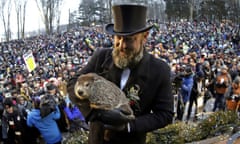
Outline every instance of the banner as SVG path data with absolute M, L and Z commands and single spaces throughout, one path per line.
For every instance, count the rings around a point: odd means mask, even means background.
M 27 52 L 27 53 L 23 55 L 23 58 L 27 67 L 28 71 L 31 72 L 36 68 L 36 65 L 35 60 L 31 51 Z

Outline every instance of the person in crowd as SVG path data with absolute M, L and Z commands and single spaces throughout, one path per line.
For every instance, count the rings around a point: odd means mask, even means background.
M 46 89 L 47 89 L 45 94 L 41 97 L 41 105 L 40 112 L 42 117 L 44 117 L 49 114 L 53 111 L 55 111 L 56 106 L 57 106 L 59 101 L 59 97 L 57 95 L 57 87 L 53 84 L 50 82 L 46 84 Z
M 188 111 L 187 116 L 187 120 L 190 120 L 190 118 L 193 106 L 193 103 L 195 103 L 195 109 L 194 116 L 195 114 L 194 119 L 195 120 L 196 120 L 196 116 L 198 113 L 198 97 L 202 94 L 203 90 L 203 86 L 204 82 L 203 81 L 204 77 L 204 73 L 202 71 L 198 71 L 200 72 L 196 73 L 196 75 L 194 75 L 193 81 L 193 85 L 190 96 Z
M 226 106 L 227 110 L 230 110 L 239 111 L 239 108 L 240 104 L 239 106 L 240 102 L 239 104 L 240 96 L 240 76 L 236 76 L 231 85 L 231 95 L 226 98 Z
M 56 111 L 55 110 L 56 105 L 58 107 L 61 114 L 61 115 L 60 119 L 56 120 L 59 127 L 61 131 L 62 132 L 66 132 L 69 126 L 68 125 L 67 118 L 65 113 L 62 107 L 60 107 L 64 101 L 63 97 L 61 95 L 57 86 L 51 82 L 48 82 L 46 85 L 47 90 L 45 95 L 41 98 L 41 102 L 45 103 L 43 108 L 43 105 L 40 109 L 41 115 L 45 116 L 52 112 L 52 111 Z
M 229 71 L 230 74 L 232 79 L 234 80 L 237 76 L 240 76 L 240 63 L 233 65 Z
M 173 63 L 172 63 L 170 67 L 171 67 L 171 78 L 172 84 L 173 94 L 178 94 L 180 86 L 181 86 L 182 79 L 181 74 L 178 69 L 178 65 L 175 63 L 177 62 Z
M 41 117 L 40 112 L 40 103 L 41 99 L 39 97 L 35 97 L 33 100 L 33 108 L 31 112 L 30 111 L 27 117 L 27 122 L 26 122 L 29 127 L 36 127 L 39 131 L 46 143 L 47 144 L 61 144 L 62 139 L 62 135 L 58 126 L 56 120 L 60 118 L 60 114 L 61 115 L 58 107 L 56 105 L 55 109 L 56 110 L 51 112 L 51 113 L 44 117 Z
M 33 89 L 32 93 L 33 92 L 31 96 L 31 98 L 37 96 L 43 95 L 45 93 L 43 85 L 42 87 L 40 83 L 40 79 L 41 78 L 37 77 L 34 82 L 32 86 L 32 91 Z
M 18 108 L 17 106 L 13 104 L 12 99 L 13 98 L 6 98 L 3 103 L 4 107 L 4 109 L 2 117 L 2 139 L 4 143 L 5 144 L 21 144 L 32 143 L 36 142 L 36 139 L 34 139 L 32 131 L 30 131 L 31 129 L 27 127 L 25 118 L 22 113 Z
M 228 72 L 228 67 L 225 65 L 224 65 L 220 68 L 220 72 L 216 75 L 215 84 L 215 92 L 216 90 L 215 96 L 215 100 L 214 104 L 213 111 L 220 110 L 225 110 L 225 99 L 226 93 L 227 93 L 232 82 L 230 74 Z
M 240 96 L 240 76 L 236 76 L 233 81 L 232 84 L 232 94 L 238 96 Z
M 25 97 L 20 95 L 20 96 L 17 97 L 17 106 L 19 109 L 25 116 L 30 112 L 32 108 L 32 104 L 30 100 L 26 100 Z
M 181 89 L 181 93 L 183 100 L 185 106 L 186 104 L 189 100 L 191 92 L 193 85 L 193 77 L 194 75 L 191 67 L 190 66 L 186 66 L 183 74 Z
M 68 95 L 67 92 L 67 83 L 65 79 L 64 80 L 62 76 L 60 77 L 58 77 L 58 83 L 59 83 L 57 87 L 58 87 L 59 95 L 60 93 L 61 98 L 65 99 Z
M 31 100 L 31 97 L 30 97 L 32 93 L 32 89 L 31 89 L 26 81 L 24 83 L 23 81 L 20 85 L 20 94 L 26 98 L 24 99 Z
M 21 72 L 21 70 L 17 70 L 15 78 L 16 88 L 19 88 L 21 84 L 21 83 L 25 81 L 24 77 Z
M 71 69 L 69 72 L 69 79 L 73 77 L 74 77 L 75 73 L 76 75 L 76 70 L 75 69 Z
M 214 84 L 214 76 L 213 72 L 214 73 L 211 69 L 211 66 L 209 61 L 207 60 L 206 59 L 203 63 L 202 68 L 202 70 L 204 74 L 204 94 L 203 103 L 204 107 L 207 101 L 208 100 L 213 97 L 214 93 L 215 95 Z
M 89 127 L 86 122 L 84 117 L 81 112 L 77 106 L 71 103 L 67 104 L 69 105 L 65 104 L 64 109 L 65 114 L 66 112 L 67 117 L 69 120 L 70 127 L 69 131 L 72 132 L 76 131 L 81 129 L 81 128 L 85 130 L 89 130 Z
M 191 92 L 193 85 L 193 74 L 192 67 L 189 65 L 184 65 L 182 76 L 181 78 L 182 78 L 181 82 L 180 93 L 178 97 L 178 101 L 177 114 L 177 120 L 183 120 L 183 115 L 186 107 L 186 103 L 189 102 Z
M 216 78 L 217 74 L 219 74 L 221 71 L 222 66 L 226 66 L 224 63 L 223 59 L 219 56 L 217 56 L 219 57 L 215 60 L 213 65 L 212 68 L 214 78 Z
M 70 79 L 68 83 L 68 91 L 70 96 L 74 91 L 72 85 L 76 83 L 77 77 L 83 74 L 93 72 L 98 74 L 113 82 L 125 92 L 132 104 L 131 106 L 134 112 L 136 119 L 131 121 L 126 121 L 126 115 L 125 115 L 117 109 L 106 111 L 108 110 L 92 110 L 89 117 L 90 125 L 89 144 L 95 138 L 91 137 L 95 130 L 90 128 L 97 122 L 101 122 L 106 125 L 105 130 L 111 130 L 111 134 L 106 138 L 104 138 L 104 144 L 108 144 L 112 143 L 117 144 L 144 144 L 146 141 L 146 133 L 164 127 L 169 124 L 172 123 L 174 114 L 173 109 L 173 99 L 170 76 L 170 68 L 167 63 L 160 59 L 154 58 L 155 57 L 147 52 L 144 46 L 147 41 L 149 31 L 153 26 L 147 26 L 146 21 L 147 7 L 141 5 L 127 4 L 112 6 L 114 20 L 114 24 L 110 24 L 106 25 L 105 29 L 107 33 L 113 35 L 114 42 L 113 49 L 107 48 L 97 49 L 85 67 L 78 71 L 74 78 Z M 130 97 L 132 96 L 131 92 L 133 92 L 134 97 Z

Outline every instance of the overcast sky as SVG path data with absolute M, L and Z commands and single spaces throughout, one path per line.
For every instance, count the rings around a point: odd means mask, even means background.
M 26 21 L 25 26 L 26 24 L 25 31 L 26 32 L 36 30 L 40 29 L 38 28 L 43 28 L 44 26 L 39 13 L 35 0 L 28 0 L 27 4 L 26 13 Z M 61 16 L 60 23 L 63 24 L 67 24 L 68 22 L 69 8 L 71 12 L 77 9 L 81 0 L 63 0 L 63 6 L 61 12 Z M 17 28 L 16 13 L 14 7 L 12 9 L 13 12 L 11 14 L 11 28 L 12 32 L 17 32 Z M 2 23 L 2 19 L 0 19 L 0 24 L 2 25 L 0 28 L 0 33 L 2 34 L 4 30 L 3 24 Z

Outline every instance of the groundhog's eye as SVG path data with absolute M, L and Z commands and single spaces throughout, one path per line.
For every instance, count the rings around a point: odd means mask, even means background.
M 89 83 L 85 83 L 85 86 L 88 87 L 89 85 Z

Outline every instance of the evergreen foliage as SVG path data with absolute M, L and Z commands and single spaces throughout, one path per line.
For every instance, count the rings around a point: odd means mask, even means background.
M 189 123 L 187 124 L 183 122 L 177 122 L 173 124 L 169 125 L 164 128 L 155 131 L 151 133 L 148 133 L 147 140 L 147 144 L 172 143 L 170 144 L 181 144 L 198 141 L 210 138 L 221 135 L 231 135 L 233 132 L 234 127 L 238 127 L 240 126 L 240 122 L 238 117 L 236 113 L 232 111 L 220 111 L 214 113 L 207 118 L 197 123 Z
M 149 133 L 147 134 L 147 138 L 146 143 L 149 144 L 161 144 L 159 143 L 168 144 L 182 144 L 200 141 L 222 135 L 231 135 L 235 132 L 233 132 L 234 128 L 239 127 L 240 127 L 240 123 L 238 115 L 233 111 L 219 111 L 210 115 L 210 116 L 203 120 L 196 123 L 192 123 L 178 122 L 171 124 L 165 127 Z M 77 132 L 70 134 L 67 139 L 62 143 L 65 144 L 86 144 L 87 142 L 88 131 L 78 131 Z M 218 140 L 221 141 L 221 139 Z

